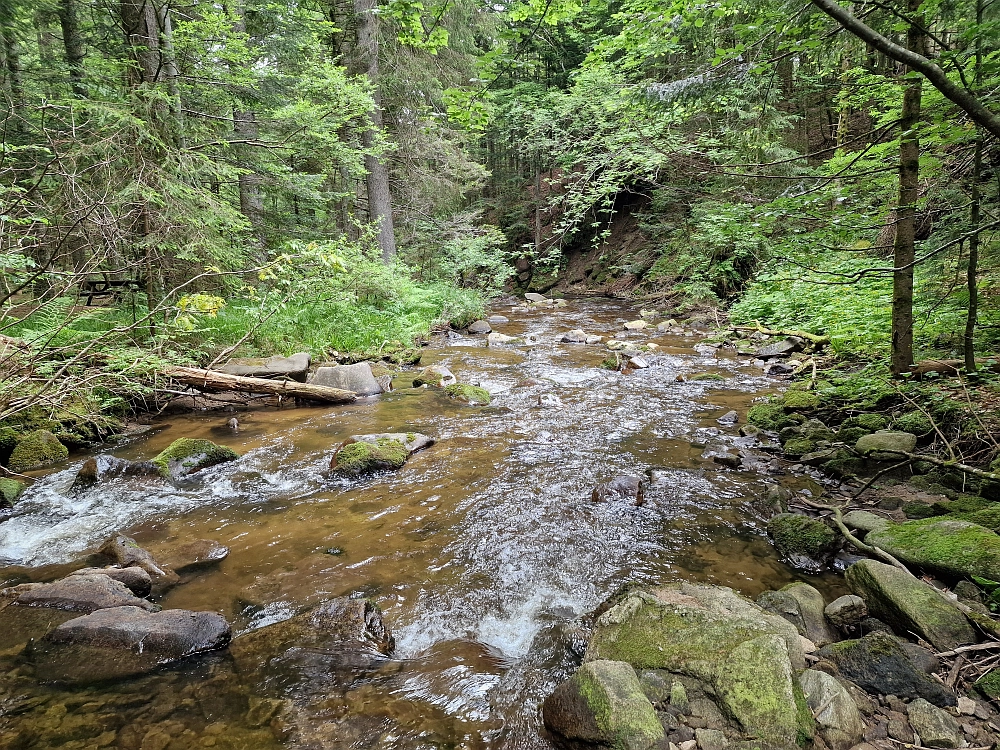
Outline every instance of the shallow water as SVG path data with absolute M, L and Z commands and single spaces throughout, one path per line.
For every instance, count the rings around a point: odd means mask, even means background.
M 240 451 L 240 461 L 205 471 L 191 484 L 177 489 L 126 481 L 76 495 L 68 490 L 81 459 L 41 479 L 18 506 L 19 515 L 0 525 L 0 580 L 41 580 L 87 563 L 87 555 L 114 531 L 123 530 L 153 552 L 190 539 L 214 539 L 232 548 L 226 561 L 166 594 L 163 607 L 220 611 L 241 633 L 286 618 L 323 599 L 342 595 L 367 596 L 378 602 L 397 639 L 397 659 L 307 709 L 314 735 L 254 726 L 254 689 L 237 683 L 223 654 L 125 684 L 69 691 L 35 685 L 25 667 L 15 667 L 0 684 L 0 728 L 27 747 L 264 747 L 275 744 L 369 747 L 549 747 L 540 729 L 538 702 L 575 666 L 574 633 L 578 619 L 626 584 L 687 579 L 729 585 L 750 596 L 803 577 L 779 562 L 764 533 L 759 507 L 766 478 L 728 469 L 701 457 L 706 445 L 739 445 L 737 434 L 714 420 L 732 408 L 743 414 L 754 397 L 775 387 L 740 359 L 695 352 L 697 338 L 636 331 L 626 338 L 661 345 L 649 368 L 623 374 L 600 369 L 605 347 L 556 343 L 569 328 L 623 339 L 622 324 L 638 312 L 615 300 L 575 300 L 565 308 L 502 313 L 512 320 L 493 328 L 505 334 L 538 333 L 540 345 L 486 348 L 484 337 L 437 338 L 424 352 L 421 365 L 446 364 L 462 382 L 481 384 L 494 395 L 491 407 L 457 405 L 433 390 L 409 388 L 414 372 L 397 375 L 394 392 L 347 407 L 266 410 L 240 414 L 240 432 L 228 430 L 223 413 L 172 417 L 146 438 L 121 447 L 115 454 L 132 459 L 151 457 L 178 437 L 207 437 Z M 436 438 L 435 446 L 414 455 L 401 471 L 360 481 L 332 479 L 325 472 L 334 447 L 349 434 L 420 431 Z M 644 507 L 590 501 L 593 484 L 620 474 L 651 475 Z M 726 380 L 681 382 L 677 376 L 719 372 Z M 808 579 L 825 589 L 837 585 L 829 579 Z M 88 723 L 79 717 L 118 717 Z

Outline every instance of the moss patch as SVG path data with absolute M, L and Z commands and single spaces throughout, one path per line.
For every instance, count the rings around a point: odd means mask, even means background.
M 373 443 L 365 442 L 355 442 L 342 447 L 337 453 L 335 457 L 336 464 L 335 471 L 340 474 L 350 476 L 358 476 L 384 470 L 395 470 L 401 468 L 405 463 L 409 455 L 408 451 L 402 443 L 396 440 L 382 438 Z
M 986 698 L 994 700 L 1000 700 L 1000 668 L 994 670 L 979 678 L 974 684 L 975 688 Z
M 796 425 L 801 421 L 786 413 L 782 405 L 776 403 L 757 404 L 748 410 L 747 419 L 749 423 L 770 431 L 778 431 L 785 427 Z
M 35 469 L 60 461 L 65 460 L 68 456 L 68 450 L 55 435 L 46 430 L 36 430 L 23 437 L 14 448 L 9 459 L 8 466 L 11 471 L 18 473 Z
M 639 681 L 633 669 L 628 665 L 614 662 L 600 661 L 583 665 L 573 678 L 577 690 L 593 714 L 597 726 L 609 741 L 611 748 L 621 749 L 650 746 L 663 738 L 664 731 L 651 704 L 642 691 Z
M 885 418 L 878 414 L 864 413 L 849 418 L 843 421 L 841 425 L 842 428 L 860 428 L 865 430 L 865 434 L 883 430 L 889 425 Z
M 718 373 L 713 373 L 703 372 L 694 374 L 686 379 L 693 382 L 702 381 L 706 381 L 721 382 L 726 380 L 725 376 Z
M 921 437 L 929 434 L 933 431 L 934 426 L 930 419 L 922 413 L 918 411 L 911 411 L 902 415 L 891 424 L 893 430 L 911 433 Z
M 784 442 L 783 449 L 788 456 L 796 458 L 816 450 L 817 445 L 814 441 L 806 437 L 794 437 Z
M 820 398 L 815 394 L 810 392 L 794 390 L 789 390 L 784 395 L 782 399 L 782 403 L 786 411 L 810 410 L 817 408 L 820 404 Z
M 24 490 L 26 486 L 24 482 L 8 478 L 0 479 L 0 508 L 13 506 L 19 496 Z
M 788 513 L 775 516 L 768 522 L 768 532 L 774 541 L 776 547 L 783 556 L 788 557 L 800 555 L 815 559 L 821 559 L 832 551 L 838 537 L 830 528 L 820 521 L 801 515 Z
M 991 580 L 1000 580 L 1000 536 L 983 526 L 967 521 L 936 517 L 922 520 L 909 521 L 869 535 L 866 541 L 875 546 L 881 547 L 906 563 L 927 569 L 959 577 L 976 575 Z
M 240 455 L 229 448 L 204 439 L 181 438 L 173 442 L 151 461 L 160 475 L 166 478 L 180 478 L 221 463 L 238 459 Z
M 491 401 L 490 393 L 485 389 L 480 387 L 467 384 L 453 384 L 444 389 L 445 394 L 452 399 L 464 403 L 476 405 L 489 405 Z

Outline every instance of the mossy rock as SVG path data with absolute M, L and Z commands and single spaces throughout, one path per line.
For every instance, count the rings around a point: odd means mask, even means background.
M 385 470 L 397 470 L 405 464 L 410 453 L 401 441 L 385 438 L 372 442 L 355 442 L 344 445 L 337 451 L 331 468 L 338 474 L 355 477 Z
M 835 432 L 818 419 L 808 419 L 800 425 L 801 434 L 806 437 L 816 441 L 832 441 L 835 437 Z
M 793 566 L 809 570 L 817 570 L 824 567 L 826 559 L 835 553 L 838 539 L 837 534 L 823 522 L 799 514 L 783 513 L 772 517 L 767 524 L 768 532 L 781 556 Z
M 489 405 L 491 401 L 491 397 L 489 393 L 486 389 L 480 387 L 467 384 L 458 383 L 445 387 L 444 392 L 449 398 L 463 403 L 475 405 Z
M 994 504 L 983 498 L 970 495 L 959 495 L 954 499 L 933 502 L 933 507 L 938 515 L 953 514 L 961 514 L 974 513 L 994 506 Z
M 865 462 L 857 458 L 852 457 L 848 458 L 835 458 L 822 464 L 823 471 L 831 476 L 841 478 L 845 478 L 859 475 L 863 470 L 865 466 Z
M 725 376 L 718 373 L 700 372 L 701 373 L 696 373 L 688 377 L 687 380 L 693 382 L 703 381 L 722 382 L 726 380 Z
M 175 480 L 181 479 L 204 469 L 239 458 L 239 454 L 229 448 L 204 439 L 179 438 L 154 458 L 151 462 L 162 477 Z
M 989 529 L 971 522 L 944 517 L 937 517 L 921 520 L 908 521 L 869 535 L 865 542 L 883 549 L 909 565 L 959 578 L 978 576 L 995 581 L 1000 580 L 1000 536 Z
M 787 412 L 817 409 L 821 403 L 820 398 L 814 393 L 796 390 L 790 390 L 785 392 L 781 400 L 782 405 Z
M 787 414 L 781 404 L 775 403 L 767 403 L 753 406 L 748 410 L 747 417 L 748 422 L 763 429 L 776 432 L 785 427 L 793 426 L 802 422 L 801 416 L 798 420 L 792 415 Z
M 26 487 L 25 483 L 11 478 L 2 478 L 0 481 L 0 508 L 11 507 L 16 501 Z
M 920 411 L 912 411 L 904 414 L 893 421 L 892 426 L 893 430 L 910 433 L 922 437 L 927 435 L 934 431 L 934 426 L 930 419 Z
M 974 684 L 975 689 L 985 698 L 996 701 L 1000 699 L 1000 668 L 996 668 L 979 678 Z
M 869 413 L 864 413 L 847 418 L 841 424 L 841 428 L 860 428 L 865 430 L 865 434 L 873 433 L 880 430 L 884 430 L 888 425 L 887 420 L 881 415 Z
M 621 357 L 613 353 L 602 360 L 599 366 L 604 369 L 615 371 L 619 371 L 622 365 L 622 361 Z
M 803 435 L 801 428 L 797 425 L 793 426 L 785 427 L 778 432 L 778 440 L 782 445 L 788 441 L 793 439 L 802 437 Z
M 908 519 L 915 520 L 924 519 L 936 516 L 941 515 L 934 506 L 923 502 L 916 501 L 912 501 L 904 504 L 902 508 L 904 514 Z
M 22 432 L 10 426 L 0 427 L 0 462 L 6 463 L 9 458 L 11 453 L 22 435 Z
M 862 427 L 841 427 L 836 434 L 836 440 L 851 446 L 855 445 L 859 439 L 865 435 L 870 434 L 870 431 Z
M 23 437 L 13 449 L 8 464 L 8 468 L 15 473 L 21 473 L 46 466 L 64 460 L 68 457 L 68 450 L 51 431 L 45 430 L 36 430 Z
M 798 458 L 806 454 L 811 453 L 816 450 L 817 446 L 816 442 L 806 437 L 796 437 L 786 441 L 783 446 L 785 454 L 794 458 Z

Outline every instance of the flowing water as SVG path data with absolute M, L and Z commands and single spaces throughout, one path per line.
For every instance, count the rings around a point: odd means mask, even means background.
M 226 561 L 165 594 L 163 607 L 219 611 L 239 634 L 282 620 L 327 597 L 368 596 L 381 606 L 398 642 L 394 661 L 311 706 L 304 721 L 326 729 L 311 734 L 260 719 L 260 696 L 235 677 L 225 654 L 207 657 L 128 683 L 70 690 L 38 685 L 13 653 L 0 654 L 0 747 L 112 747 L 160 750 L 194 747 L 348 746 L 353 747 L 550 747 L 540 726 L 538 703 L 579 662 L 579 619 L 626 584 L 688 579 L 726 585 L 752 596 L 801 577 L 779 562 L 763 531 L 764 477 L 723 467 L 701 456 L 708 445 L 741 446 L 734 428 L 720 428 L 715 419 L 732 408 L 743 414 L 753 399 L 775 386 L 742 360 L 694 348 L 698 337 L 621 330 L 637 313 L 619 301 L 577 299 L 564 308 L 506 312 L 512 321 L 493 328 L 511 335 L 537 334 L 539 345 L 487 348 L 483 337 L 438 337 L 424 352 L 421 365 L 446 364 L 462 382 L 478 383 L 494 394 L 491 407 L 459 405 L 432 389 L 410 387 L 411 372 L 395 377 L 396 391 L 346 407 L 263 410 L 240 414 L 240 432 L 231 432 L 222 413 L 173 417 L 114 453 L 130 459 L 150 458 L 178 437 L 207 437 L 240 451 L 240 461 L 206 470 L 194 483 L 176 489 L 127 481 L 79 494 L 67 490 L 81 460 L 39 479 L 0 533 L 0 581 L 46 580 L 88 563 L 88 556 L 111 532 L 123 530 L 153 552 L 193 539 L 215 539 L 232 549 Z M 349 434 L 420 431 L 438 440 L 396 472 L 358 481 L 332 478 L 326 472 L 334 447 Z M 561 334 L 572 329 L 661 345 L 649 368 L 622 374 L 599 368 L 605 347 L 557 343 Z M 592 486 L 621 474 L 650 477 L 644 506 L 591 501 Z M 717 373 L 723 380 L 681 380 L 697 373 Z M 832 580 L 811 581 L 830 591 Z

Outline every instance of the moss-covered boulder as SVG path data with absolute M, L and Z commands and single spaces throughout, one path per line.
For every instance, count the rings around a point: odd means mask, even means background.
M 960 578 L 967 578 L 974 575 L 993 580 L 1000 580 L 1000 536 L 989 529 L 972 522 L 944 517 L 933 517 L 894 525 L 868 535 L 866 541 L 885 550 L 907 564 L 919 568 Z
M 152 460 L 153 465 L 162 477 L 173 480 L 180 480 L 204 469 L 239 458 L 239 454 L 229 448 L 205 439 L 181 438 L 172 443 Z
M 819 397 L 814 393 L 797 390 L 788 390 L 783 396 L 781 400 L 783 406 L 786 411 L 805 411 L 817 408 L 821 402 Z
M 489 393 L 486 389 L 468 384 L 457 383 L 444 388 L 444 392 L 449 398 L 463 403 L 475 405 L 489 405 L 491 401 L 491 397 Z
M 942 651 L 975 641 L 975 633 L 962 612 L 929 585 L 893 566 L 873 560 L 861 560 L 847 570 L 846 579 L 853 592 L 864 599 L 871 615 L 888 624 L 901 634 L 916 633 Z M 873 531 L 867 538 L 872 539 Z
M 871 432 L 861 427 L 841 427 L 836 433 L 835 439 L 839 442 L 843 443 L 852 447 L 856 445 L 857 441 L 862 437 Z
M 791 565 L 804 570 L 816 572 L 825 568 L 828 560 L 837 550 L 838 538 L 831 528 L 822 522 L 800 514 L 784 513 L 772 517 L 768 523 L 768 532 L 782 558 Z
M 817 450 L 817 443 L 809 438 L 802 436 L 790 438 L 784 442 L 783 449 L 784 453 L 791 458 L 798 458 L 804 455 L 812 453 Z
M 644 693 L 638 677 L 632 666 L 624 662 L 599 660 L 585 664 L 569 679 L 557 687 L 541 706 L 544 725 L 551 731 L 572 742 L 614 748 L 618 750 L 645 750 L 664 740 L 664 730 L 650 701 Z
M 404 465 L 410 453 L 401 441 L 389 438 L 383 438 L 371 442 L 359 441 L 342 444 L 337 450 L 331 462 L 331 470 L 340 475 L 355 477 L 382 471 L 399 469 Z
M 933 432 L 934 426 L 931 420 L 924 413 L 917 411 L 912 411 L 903 414 L 892 422 L 892 430 L 914 434 L 919 437 L 926 436 Z
M 898 454 L 911 452 L 916 448 L 917 436 L 908 432 L 886 431 L 879 431 L 860 438 L 855 445 L 855 450 L 862 455 L 871 457 L 877 460 L 897 460 L 902 456 Z
M 7 508 L 12 507 L 26 487 L 25 483 L 11 478 L 2 478 L 0 481 L 0 508 Z
M 1000 668 L 996 668 L 979 678 L 974 684 L 977 691 L 984 697 L 991 700 L 1000 700 Z
M 808 741 L 813 732 L 813 722 L 794 674 L 805 665 L 801 642 L 795 626 L 780 617 L 769 613 L 726 588 L 686 583 L 679 583 L 648 591 L 631 592 L 597 618 L 584 662 L 603 660 L 626 661 L 636 669 L 657 669 L 695 678 L 711 685 L 723 712 L 737 721 L 745 732 L 767 746 L 789 748 Z
M 783 406 L 779 403 L 756 404 L 748 410 L 747 417 L 748 422 L 765 430 L 774 431 L 779 431 L 783 428 L 800 424 L 803 420 L 800 416 L 787 414 Z
M 864 430 L 866 434 L 884 430 L 888 425 L 887 420 L 881 415 L 869 413 L 863 413 L 845 419 L 841 424 L 841 429 L 845 429 L 856 428 Z
M 13 472 L 20 473 L 40 468 L 64 460 L 68 457 L 68 450 L 53 433 L 47 430 L 36 430 L 26 435 L 18 441 L 11 454 L 7 467 Z

